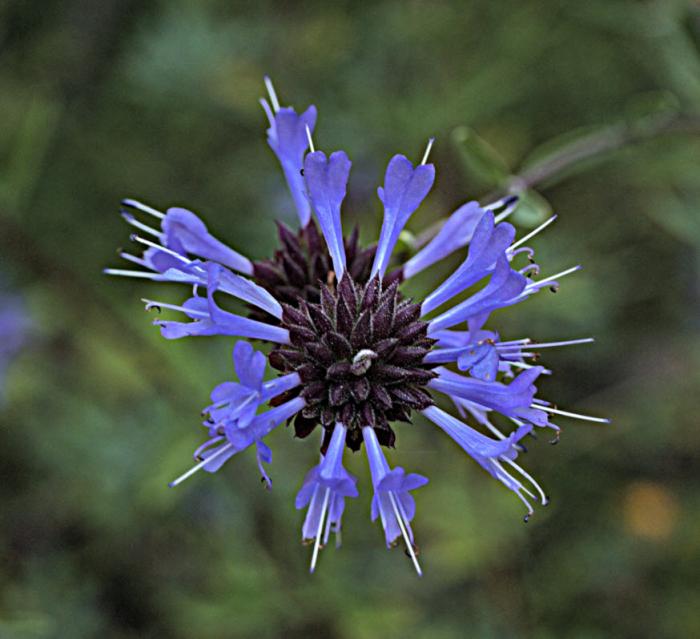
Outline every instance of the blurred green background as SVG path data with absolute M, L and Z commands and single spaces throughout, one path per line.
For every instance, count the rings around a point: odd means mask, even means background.
M 10 369 L 0 421 L 0 638 L 164 637 L 501 638 L 699 637 L 700 633 L 700 283 L 700 4 L 684 0 L 511 0 L 339 2 L 50 0 L 3 3 L 0 13 L 0 267 L 4 284 L 23 294 L 34 321 L 31 339 Z M 564 408 L 612 417 L 610 427 L 559 419 L 564 431 L 559 447 L 534 441 L 522 463 L 543 483 L 553 502 L 524 526 L 520 502 L 424 420 L 400 428 L 392 462 L 429 476 L 432 483 L 417 493 L 416 531 L 426 577 L 418 580 L 402 550 L 386 551 L 380 527 L 369 523 L 370 487 L 362 454 L 348 460 L 349 469 L 360 477 L 361 498 L 347 504 L 343 548 L 323 550 L 316 575 L 308 575 L 309 549 L 299 545 L 302 514 L 294 510 L 293 497 L 317 455 L 316 445 L 281 428 L 271 436 L 273 492 L 262 489 L 252 454 L 242 454 L 213 476 L 199 474 L 173 491 L 165 484 L 190 465 L 192 450 L 202 439 L 199 414 L 213 385 L 232 377 L 229 339 L 164 342 L 138 298 L 184 299 L 185 290 L 101 275 L 102 267 L 118 265 L 114 250 L 130 243 L 117 207 L 122 196 L 138 197 L 161 209 L 178 203 L 201 213 L 214 233 L 254 258 L 268 256 L 276 245 L 274 219 L 296 222 L 281 172 L 265 140 L 265 118 L 258 104 L 264 73 L 272 75 L 283 103 L 320 108 L 315 140 L 323 150 L 345 149 L 354 162 L 344 220 L 361 222 L 366 242 L 377 236 L 381 210 L 374 191 L 393 152 L 419 159 L 429 135 L 436 135 L 437 186 L 409 225 L 416 234 L 466 200 L 511 188 L 535 187 L 514 217 L 525 233 L 554 209 L 561 218 L 533 243 L 546 274 L 582 262 L 586 270 L 563 281 L 561 291 L 494 314 L 490 322 L 507 340 L 527 336 L 542 340 L 595 335 L 595 345 L 547 352 L 543 362 L 556 372 L 540 384 L 540 395 Z M 447 271 L 442 266 L 411 287 L 418 296 Z

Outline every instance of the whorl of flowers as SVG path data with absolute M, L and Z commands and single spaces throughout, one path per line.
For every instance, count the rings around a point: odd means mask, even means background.
M 218 384 L 205 411 L 208 439 L 193 453 L 198 463 L 170 485 L 177 485 L 199 469 L 215 473 L 230 457 L 254 445 L 261 476 L 271 486 L 265 466 L 273 458 L 264 438 L 281 423 L 292 423 L 297 437 L 306 437 L 318 426 L 322 428 L 321 459 L 304 480 L 296 500 L 297 508 L 307 508 L 301 539 L 313 545 L 311 571 L 332 531 L 339 537 L 345 499 L 357 497 L 356 479 L 342 466 L 345 447 L 358 451 L 364 443 L 374 491 L 370 516 L 381 521 L 388 548 L 403 541 L 419 575 L 418 554 L 411 525 L 416 510 L 412 491 L 428 483 L 425 477 L 388 464 L 381 447 L 394 447 L 396 422 L 408 422 L 417 411 L 454 440 L 477 464 L 515 493 L 532 515 L 532 502 L 548 503 L 542 488 L 515 460 L 525 450 L 520 442 L 536 428 L 551 428 L 557 441 L 560 428 L 551 421 L 554 415 L 605 421 L 562 411 L 536 396 L 537 377 L 551 372 L 532 363 L 538 349 L 592 341 L 588 339 L 536 344 L 528 338 L 505 341 L 495 332 L 484 328 L 493 311 L 517 304 L 544 288 L 556 288 L 560 278 L 577 270 L 578 266 L 537 280 L 540 271 L 526 242 L 554 219 L 516 241 L 516 229 L 505 220 L 518 204 L 513 195 L 485 206 L 469 201 L 450 215 L 436 235 L 402 265 L 391 260 L 400 234 L 433 185 L 436 169 L 428 160 L 432 139 L 419 165 L 400 154 L 390 159 L 379 195 L 385 211 L 377 245 L 359 247 L 357 231 L 344 236 L 340 216 L 352 162 L 342 150 L 327 155 L 314 149 L 312 138 L 317 113 L 313 105 L 300 115 L 291 107 L 281 107 L 270 81 L 266 78 L 269 100 L 260 100 L 269 121 L 268 142 L 281 163 L 301 224 L 297 232 L 279 223 L 280 247 L 271 259 L 254 262 L 211 235 L 197 214 L 183 208 L 169 208 L 165 213 L 133 200 L 123 200 L 122 216 L 138 231 L 131 238 L 146 248 L 142 255 L 120 254 L 144 270 L 106 269 L 111 274 L 188 284 L 194 292 L 180 306 L 146 299 L 146 308 L 168 309 L 182 314 L 185 321 L 155 320 L 165 339 L 222 334 L 271 344 L 266 356 L 247 341 L 237 341 L 232 353 L 238 380 Z M 420 302 L 403 296 L 401 284 L 453 253 L 466 249 L 462 263 Z M 248 305 L 246 316 L 223 309 L 219 296 L 230 296 Z M 448 397 L 457 409 L 459 419 L 436 404 L 438 396 Z M 498 412 L 513 426 L 507 433 L 496 427 L 491 418 Z M 136 214 L 152 215 L 160 227 L 147 226 Z M 265 382 L 266 362 L 281 374 Z M 477 291 L 464 297 L 465 290 L 478 286 Z

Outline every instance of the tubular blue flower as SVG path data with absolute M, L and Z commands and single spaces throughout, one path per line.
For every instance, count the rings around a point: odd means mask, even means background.
M 471 377 L 466 377 L 438 368 L 438 376 L 429 382 L 428 386 L 451 397 L 453 396 L 468 400 L 480 406 L 494 410 L 508 417 L 529 421 L 538 427 L 550 426 L 546 414 L 542 411 L 531 408 L 537 391 L 534 382 L 543 371 L 542 367 L 534 367 L 519 374 L 510 384 L 506 385 L 500 382 L 489 382 Z
M 207 264 L 207 298 L 195 297 L 189 299 L 180 307 L 160 302 L 146 300 L 146 308 L 166 308 L 183 312 L 194 321 L 185 323 L 173 321 L 155 320 L 154 324 L 161 328 L 161 334 L 168 339 L 176 339 L 188 336 L 226 335 L 262 339 L 277 343 L 289 343 L 289 332 L 285 329 L 225 311 L 218 307 L 214 299 L 214 293 L 219 286 L 220 267 L 215 264 Z
M 346 194 L 351 163 L 344 151 L 328 155 L 313 148 L 311 136 L 317 118 L 314 106 L 299 116 L 293 109 L 280 106 L 271 83 L 266 79 L 270 99 L 261 101 L 270 122 L 268 141 L 281 163 L 302 225 L 298 232 L 279 224 L 280 247 L 270 259 L 252 262 L 211 235 L 196 214 L 176 207 L 163 212 L 131 199 L 123 201 L 125 220 L 141 234 L 131 237 L 144 251 L 142 256 L 122 252 L 121 257 L 142 269 L 105 269 L 108 274 L 188 285 L 192 291 L 180 305 L 145 299 L 146 307 L 182 312 L 188 321 L 155 320 L 164 337 L 227 335 L 267 342 L 268 355 L 239 340 L 232 353 L 238 381 L 225 381 L 214 388 L 206 414 L 207 439 L 195 452 L 196 465 L 171 483 L 175 486 L 202 468 L 213 474 L 232 456 L 255 445 L 257 467 L 267 487 L 272 487 L 266 468 L 273 456 L 264 438 L 283 421 L 293 426 L 295 436 L 304 438 L 321 426 L 321 460 L 307 475 L 295 501 L 298 509 L 307 508 L 301 539 L 313 543 L 311 570 L 315 569 L 319 551 L 334 531 L 338 540 L 346 498 L 357 496 L 356 479 L 341 465 L 344 446 L 358 452 L 364 443 L 374 490 L 370 517 L 381 520 L 388 547 L 402 541 L 420 575 L 412 527 L 416 509 L 411 491 L 428 483 L 426 477 L 389 466 L 380 447 L 397 445 L 396 426 L 419 412 L 445 432 L 489 473 L 524 500 L 531 515 L 530 497 L 547 503 L 541 488 L 514 460 L 526 451 L 522 439 L 538 426 L 560 430 L 550 419 L 569 418 L 603 423 L 608 421 L 559 409 L 537 395 L 536 381 L 549 370 L 532 364 L 540 349 L 586 343 L 590 338 L 536 344 L 528 338 L 503 341 L 497 332 L 484 328 L 494 310 L 514 306 L 545 287 L 556 289 L 561 278 L 578 270 L 578 266 L 541 278 L 529 242 L 555 220 L 554 216 L 516 241 L 514 227 L 505 221 L 518 204 L 514 195 L 483 206 L 472 201 L 455 210 L 426 245 L 403 264 L 392 254 L 400 234 L 433 185 L 436 167 L 426 163 L 433 139 L 418 166 L 400 154 L 390 160 L 379 196 L 385 207 L 378 244 L 360 247 L 358 230 L 343 236 L 341 207 Z M 408 299 L 400 289 L 404 281 L 466 247 L 462 263 L 421 300 Z M 446 394 L 467 424 L 435 406 L 434 394 Z M 248 317 L 224 309 L 216 302 L 226 295 L 248 308 Z M 265 359 L 280 375 L 265 381 Z M 153 228 L 140 219 L 143 215 L 157 218 L 161 228 Z M 480 287 L 474 294 L 464 294 L 473 286 Z M 524 255 L 532 262 L 519 267 Z
M 503 373 L 505 377 L 512 377 L 515 369 L 528 369 L 534 367 L 525 360 L 535 357 L 534 353 L 529 352 L 530 348 L 579 344 L 591 341 L 591 339 L 577 340 L 540 345 L 531 344 L 529 339 L 501 342 L 497 333 L 483 330 L 474 332 L 468 331 L 454 331 L 449 329 L 435 332 L 432 336 L 437 340 L 436 348 L 426 355 L 424 362 L 434 364 L 456 363 L 459 370 L 470 372 L 471 376 L 486 381 L 494 381 L 498 372 Z M 552 374 L 549 370 L 542 368 L 542 374 Z
M 215 423 L 234 422 L 241 428 L 247 427 L 254 418 L 260 404 L 282 393 L 297 387 L 301 382 L 298 373 L 292 373 L 265 383 L 263 381 L 267 359 L 263 353 L 255 350 L 248 342 L 239 341 L 234 348 L 233 353 L 234 368 L 241 382 L 224 382 L 215 387 L 211 394 L 212 404 L 204 410 Z
M 527 278 L 511 268 L 506 257 L 502 256 L 497 262 L 488 285 L 478 292 L 440 315 L 431 321 L 429 325 L 429 334 L 466 322 L 471 331 L 478 331 L 486 322 L 490 313 L 494 310 L 515 304 L 521 300 L 520 296 L 527 286 Z
M 122 216 L 127 223 L 148 235 L 155 237 L 162 243 L 161 247 L 155 246 L 149 247 L 145 252 L 143 260 L 130 260 L 148 267 L 157 272 L 164 273 L 171 268 L 182 268 L 183 258 L 189 255 L 215 262 L 245 274 L 252 275 L 252 262 L 248 259 L 210 234 L 204 222 L 193 212 L 180 207 L 169 208 L 165 214 L 133 200 L 127 199 L 121 203 L 126 207 L 131 207 L 155 217 L 161 221 L 161 231 L 155 229 L 137 220 L 133 213 L 126 209 L 122 209 Z
M 261 103 L 270 123 L 270 127 L 267 131 L 268 143 L 279 160 L 298 213 L 302 228 L 309 224 L 311 213 L 302 173 L 304 156 L 309 147 L 309 136 L 314 130 L 317 115 L 316 108 L 312 105 L 303 114 L 298 115 L 292 107 L 280 107 L 274 88 L 269 78 L 264 78 L 272 105 L 266 99 L 261 99 Z
M 447 434 L 484 469 L 514 492 L 527 507 L 526 522 L 534 512 L 533 508 L 523 493 L 533 499 L 539 498 L 523 485 L 520 480 L 514 477 L 503 467 L 504 463 L 510 466 L 529 482 L 536 490 L 542 505 L 547 505 L 548 499 L 544 492 L 536 481 L 514 461 L 518 453 L 517 443 L 524 437 L 530 433 L 532 426 L 528 425 L 521 426 L 509 436 L 500 440 L 494 440 L 483 435 L 439 408 L 433 406 L 423 411 L 424 415 L 443 430 Z
M 482 279 L 495 270 L 496 262 L 505 256 L 506 251 L 513 241 L 515 234 L 515 228 L 506 222 L 495 226 L 494 217 L 492 211 L 486 211 L 478 222 L 471 241 L 467 258 L 451 275 L 426 298 L 421 307 L 421 312 L 425 314 L 440 306 L 453 297 Z
M 383 276 L 388 266 L 391 255 L 401 232 L 410 217 L 418 207 L 432 187 L 435 176 L 435 168 L 433 164 L 422 164 L 414 168 L 413 164 L 403 155 L 396 155 L 390 160 L 385 177 L 384 188 L 378 187 L 378 195 L 384 206 L 384 217 L 376 254 L 372 270 L 372 276 L 377 274 Z
M 24 301 L 19 295 L 3 294 L 0 298 L 0 402 L 4 399 L 5 389 L 5 376 L 10 365 L 13 360 L 27 343 L 32 323 L 27 312 Z
M 467 245 L 471 240 L 478 223 L 484 214 L 484 210 L 479 206 L 478 202 L 472 201 L 461 205 L 446 221 L 432 240 L 415 255 L 408 260 L 402 269 L 402 274 L 405 279 L 410 278 L 448 256 L 457 250 Z
M 333 267 L 338 278 L 342 277 L 346 264 L 346 259 L 341 223 L 340 208 L 346 194 L 346 189 L 351 163 L 346 154 L 341 151 L 333 153 L 328 159 L 321 150 L 308 154 L 304 162 L 304 174 L 311 202 L 316 213 L 319 224 L 324 235 L 333 263 Z
M 314 572 L 320 547 L 326 545 L 331 531 L 335 533 L 338 547 L 340 543 L 341 520 L 344 510 L 346 497 L 356 498 L 359 494 L 356 487 L 357 479 L 345 470 L 341 463 L 347 432 L 342 423 L 336 423 L 327 450 L 320 463 L 309 471 L 300 490 L 297 495 L 295 503 L 297 510 L 309 506 L 302 530 L 302 538 L 305 543 L 314 543 L 310 571 Z
M 251 261 L 212 236 L 201 219 L 192 212 L 183 208 L 175 207 L 168 210 L 162 222 L 162 227 L 165 238 L 165 246 L 183 255 L 190 254 L 200 258 L 210 260 L 238 271 L 248 274 L 252 274 Z
M 194 453 L 194 458 L 200 462 L 168 485 L 172 487 L 176 486 L 202 468 L 211 473 L 218 471 L 229 458 L 249 447 L 254 443 L 258 444 L 258 464 L 264 479 L 269 483 L 269 479 L 264 472 L 260 460 L 271 463 L 271 453 L 266 445 L 261 446 L 262 440 L 273 430 L 283 422 L 291 418 L 302 410 L 305 404 L 302 398 L 297 397 L 254 417 L 252 421 L 245 427 L 241 427 L 236 420 L 225 421 L 220 426 L 209 426 L 210 438 L 201 445 Z
M 385 533 L 386 543 L 389 548 L 396 546 L 402 536 L 418 574 L 422 574 L 417 558 L 417 549 L 414 544 L 414 538 L 410 523 L 415 515 L 415 502 L 410 492 L 428 483 L 428 478 L 414 473 L 406 474 L 401 466 L 391 470 L 385 458 L 373 428 L 368 426 L 362 428 L 374 491 L 371 507 L 371 518 L 374 522 L 379 516 Z

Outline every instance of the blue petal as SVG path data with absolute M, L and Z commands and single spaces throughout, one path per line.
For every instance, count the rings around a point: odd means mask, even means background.
M 243 301 L 258 307 L 280 320 L 282 316 L 282 307 L 269 292 L 248 278 L 235 274 L 215 263 L 206 263 L 204 267 L 208 275 L 207 280 L 209 288 L 227 293 Z
M 162 227 L 165 234 L 165 246 L 184 255 L 189 253 L 204 259 L 216 261 L 237 271 L 249 274 L 253 272 L 252 263 L 248 259 L 215 238 L 209 233 L 205 225 L 197 215 L 184 208 L 173 207 L 168 210 L 162 222 Z
M 252 346 L 248 342 L 240 341 L 236 343 L 233 353 L 234 366 L 237 374 L 242 384 L 251 389 L 261 391 L 266 364 L 266 357 L 262 352 L 254 350 Z
M 212 461 L 204 465 L 202 469 L 208 472 L 213 473 L 219 470 L 223 464 L 235 454 L 241 451 L 230 445 L 230 443 L 224 440 L 220 445 L 214 448 L 210 448 L 200 453 L 199 457 L 206 459 L 213 457 Z M 230 446 L 226 452 L 221 452 L 223 446 Z
M 505 223 L 495 226 L 493 212 L 487 211 L 482 217 L 475 230 L 466 260 L 457 268 L 453 274 L 449 277 L 426 298 L 420 310 L 425 314 L 436 308 L 485 277 L 493 271 L 498 261 L 506 256 L 506 250 L 512 243 L 516 232 L 512 225 Z
M 390 161 L 386 171 L 384 187 L 378 189 L 379 198 L 384 204 L 384 217 L 372 271 L 372 275 L 385 273 L 394 247 L 404 226 L 412 214 L 416 210 L 431 188 L 435 177 L 435 169 L 433 164 L 421 165 L 414 168 L 413 164 L 403 155 L 396 155 Z
M 475 229 L 484 212 L 476 201 L 472 201 L 461 206 L 451 215 L 434 238 L 422 249 L 406 262 L 403 268 L 403 274 L 405 279 L 409 278 L 448 256 L 453 252 L 467 245 L 471 240 Z
M 457 324 L 468 320 L 473 317 L 478 316 L 482 325 L 490 312 L 520 301 L 518 297 L 527 284 L 527 280 L 524 276 L 510 268 L 507 258 L 503 255 L 498 262 L 488 285 L 483 289 L 463 302 L 446 311 L 430 322 L 429 327 L 429 334 L 442 329 L 449 328 Z
M 309 196 L 327 244 L 337 278 L 340 279 L 345 269 L 346 259 L 342 232 L 340 208 L 346 194 L 346 189 L 351 163 L 346 154 L 342 151 L 335 152 L 327 159 L 325 154 L 320 150 L 307 155 L 304 162 L 304 175 L 308 189 Z
M 487 345 L 486 355 L 481 360 L 471 367 L 470 371 L 473 377 L 486 381 L 495 381 L 498 372 L 499 362 L 499 357 L 497 349 L 492 345 Z
M 197 297 L 191 298 L 183 305 L 197 312 L 195 321 L 189 322 L 182 322 L 162 320 L 155 320 L 154 324 L 160 327 L 162 336 L 168 339 L 177 339 L 189 336 L 199 336 L 226 335 L 266 340 L 277 343 L 289 343 L 288 330 L 224 311 L 217 306 L 213 298 L 213 292 L 209 290 L 206 304 L 203 298 Z M 201 308 L 205 308 L 209 317 L 201 318 Z
M 284 174 L 298 213 L 302 227 L 306 226 L 310 219 L 310 208 L 302 175 L 303 159 L 308 146 L 307 126 L 311 133 L 314 129 L 317 115 L 315 106 L 310 106 L 302 115 L 297 115 L 293 108 L 286 107 L 280 108 L 278 112 L 273 115 L 268 105 L 264 102 L 270 121 L 270 127 L 268 131 L 268 142 L 280 161 Z
M 490 382 L 455 374 L 443 375 L 441 369 L 437 369 L 439 376 L 428 383 L 429 387 L 445 394 L 469 400 L 479 405 L 499 412 L 510 417 L 519 417 L 533 421 L 539 425 L 545 425 L 539 417 L 545 413 L 530 408 L 537 390 L 533 383 L 544 369 L 540 367 L 533 367 L 517 376 L 509 385 L 494 381 Z M 536 421 L 530 418 L 534 417 Z
M 435 406 L 431 406 L 423 411 L 424 415 L 443 430 L 472 457 L 478 459 L 496 458 L 507 453 L 512 449 L 515 439 L 513 435 L 503 440 L 497 440 L 486 436 L 472 428 L 467 424 Z M 519 434 L 520 438 L 525 435 L 524 431 Z

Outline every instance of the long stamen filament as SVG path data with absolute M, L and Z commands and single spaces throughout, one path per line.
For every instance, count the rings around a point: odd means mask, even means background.
M 123 251 L 119 253 L 120 257 L 125 260 L 147 268 L 150 268 L 146 261 L 143 259 Z
M 130 199 L 125 199 L 121 201 L 121 205 L 131 207 L 160 219 L 164 218 L 166 215 L 159 211 L 136 200 Z
M 595 342 L 595 339 L 591 337 L 587 338 L 583 338 L 565 341 L 544 343 L 532 343 L 526 348 L 531 349 L 549 348 L 564 346 L 576 345 Z
M 431 137 L 429 140 L 421 162 L 421 166 L 426 164 L 431 150 L 435 140 L 435 137 Z
M 422 577 L 422 572 L 409 535 L 404 523 L 403 517 L 398 508 L 394 494 L 392 491 L 388 491 L 387 493 L 391 502 L 394 513 L 402 533 L 406 546 L 418 575 Z
M 168 254 L 187 265 L 191 265 L 192 261 L 173 250 L 136 235 L 131 236 L 134 241 Z M 205 270 L 197 265 L 198 270 L 204 271 Z
M 519 240 L 513 243 L 509 248 L 510 252 L 514 249 L 523 244 L 543 230 L 557 219 L 557 215 L 553 215 L 544 222 L 534 230 L 527 234 Z
M 161 239 L 163 235 L 162 232 L 152 228 L 136 219 L 131 213 L 126 212 L 122 212 L 122 216 L 126 222 L 132 226 L 139 229 L 160 239 Z
M 557 279 L 578 271 L 582 268 L 579 264 L 554 275 L 545 278 L 532 283 L 527 286 L 526 290 L 530 289 L 537 288 L 548 282 L 553 281 Z
M 271 79 L 267 76 L 264 77 L 264 82 L 269 95 L 272 106 L 275 113 L 279 112 L 280 106 L 279 102 Z
M 532 486 L 536 489 L 540 496 L 540 501 L 543 505 L 547 505 L 549 500 L 540 485 L 536 482 L 532 476 L 523 469 L 520 465 L 504 456 L 501 456 L 500 459 L 508 464 L 516 470 L 531 483 Z
M 178 485 L 195 473 L 228 450 L 233 447 L 231 443 L 228 443 L 223 446 L 215 453 L 191 468 L 176 479 L 168 484 L 169 487 L 174 487 Z
M 182 312 L 190 316 L 196 316 L 205 319 L 209 319 L 209 313 L 193 309 L 189 309 L 183 306 L 151 300 L 142 297 L 141 301 L 145 303 L 145 310 L 149 311 L 154 308 L 159 309 L 165 308 L 171 310 Z
M 550 413 L 581 420 L 606 424 L 610 423 L 610 419 L 596 417 L 575 413 L 537 404 L 532 404 L 531 407 Z
M 326 488 L 323 502 L 321 512 L 317 533 L 315 540 L 310 567 L 310 572 L 313 573 L 315 569 L 317 561 L 323 529 L 324 520 L 327 515 L 327 510 L 330 493 L 330 488 Z
M 310 150 L 311 152 L 315 152 L 315 148 L 313 142 L 311 133 L 310 129 L 308 125 L 306 125 L 305 128 Z
M 108 268 L 103 270 L 104 274 L 127 277 L 142 278 L 157 281 L 163 281 L 167 279 L 162 274 L 158 273 L 139 271 L 124 269 L 116 269 Z

